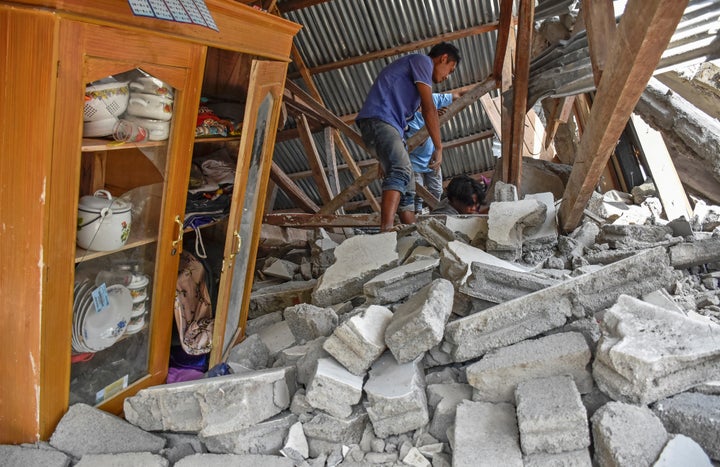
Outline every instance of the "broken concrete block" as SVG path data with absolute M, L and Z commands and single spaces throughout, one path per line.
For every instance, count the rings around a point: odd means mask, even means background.
M 706 451 L 709 456 L 715 460 L 720 461 L 720 408 L 720 396 L 703 394 L 691 392 L 685 392 L 670 398 L 658 401 L 653 407 L 653 411 L 660 419 L 667 430 L 672 433 L 681 433 L 692 438 Z
M 268 350 L 271 359 L 277 356 L 279 352 L 296 344 L 295 337 L 286 321 L 282 321 L 263 328 L 258 331 L 257 335 Z
M 412 447 L 406 455 L 402 459 L 403 463 L 410 466 L 417 467 L 431 467 L 430 461 L 426 458 L 423 455 L 418 448 Z
M 145 430 L 152 431 L 202 432 L 206 436 L 233 431 L 267 419 L 281 412 L 289 407 L 291 398 L 295 391 L 295 368 L 279 368 L 258 371 L 239 375 L 230 375 L 192 381 L 156 386 L 140 390 L 136 395 L 124 400 L 124 415 L 128 421 Z
M 421 221 L 416 224 L 417 232 L 431 245 L 439 251 L 443 250 L 449 242 L 456 241 L 456 237 L 453 231 L 448 228 L 443 222 L 435 218 L 428 218 L 428 219 Z
M 558 229 L 556 218 L 557 217 L 554 197 L 552 193 L 548 192 L 540 193 L 526 194 L 524 200 L 535 200 L 545 205 L 546 210 L 544 220 L 536 226 L 526 228 L 523 232 L 523 247 L 535 248 L 540 245 L 557 245 Z
M 700 383 L 720 378 L 720 326 L 706 321 L 699 321 L 628 296 L 621 296 L 615 305 L 606 312 L 601 324 L 602 336 L 598 344 L 592 372 L 599 388 L 616 400 L 632 403 L 647 404 L 684 391 Z
M 391 353 L 387 352 L 372 365 L 368 380 L 364 388 L 367 398 L 366 408 L 375 433 L 379 437 L 385 437 L 394 434 L 399 434 L 414 430 L 423 426 L 428 423 L 429 417 L 425 392 L 425 385 L 424 375 L 418 360 L 399 365 Z
M 268 349 L 257 334 L 254 334 L 246 337 L 243 341 L 232 348 L 229 353 L 226 362 L 233 371 L 234 375 L 267 368 L 270 356 Z
M 440 258 L 440 252 L 435 248 L 431 246 L 425 246 L 421 245 L 414 248 L 408 257 L 405 262 L 409 262 L 417 258 L 423 259 L 436 258 Z
M 397 306 L 385 331 L 385 342 L 395 358 L 400 363 L 405 363 L 415 359 L 438 344 L 442 339 L 445 326 L 452 310 L 454 289 L 451 283 L 444 279 L 436 279 L 405 302 Z
M 713 463 L 700 445 L 690 438 L 681 434 L 676 434 L 671 436 L 656 462 L 653 465 L 653 467 L 671 467 L 687 465 L 695 467 L 712 467 Z
M 135 467 L 167 467 L 170 465 L 168 460 L 160 455 L 147 452 L 126 452 L 128 453 L 106 454 L 87 454 L 83 456 L 81 460 L 73 465 L 83 467 L 131 465 Z
M 308 458 L 309 452 L 308 443 L 304 433 L 302 423 L 300 422 L 295 422 L 290 428 L 287 435 L 285 443 L 280 452 L 283 455 L 299 463 Z
M 405 264 L 389 270 L 374 277 L 364 284 L 363 289 L 363 293 L 368 299 L 369 303 L 382 304 L 395 303 L 403 300 L 431 282 L 433 272 L 439 263 L 439 259 L 428 259 L 426 260 L 420 260 Z
M 0 458 L 3 464 L 9 466 L 32 466 L 55 467 L 68 467 L 71 463 L 71 458 L 67 455 L 59 450 L 43 448 L 34 446 L 33 447 L 16 445 L 0 445 Z
M 325 358 L 331 356 L 324 350 L 323 346 L 326 339 L 325 337 L 320 337 L 304 345 L 302 349 L 297 349 L 301 354 L 295 364 L 297 371 L 298 382 L 306 387 L 315 373 L 316 372 L 317 362 L 320 358 Z
M 539 453 L 523 457 L 524 467 L 591 467 L 592 465 L 589 449 L 582 449 L 580 450 L 563 452 L 555 454 Z
M 472 396 L 472 388 L 470 385 L 461 383 L 442 383 L 440 384 L 429 384 L 426 389 L 428 404 L 432 409 L 432 416 L 428 432 L 438 440 L 444 442 L 448 442 L 447 431 L 454 425 L 457 406 L 464 400 L 471 400 Z
M 295 463 L 291 459 L 280 456 L 253 454 L 197 454 L 183 458 L 174 465 L 174 467 L 255 467 L 259 466 L 266 467 L 294 467 Z
M 349 238 L 335 249 L 336 262 L 328 268 L 319 280 L 312 294 L 312 303 L 318 306 L 325 307 L 348 300 L 362 293 L 363 284 L 373 277 L 395 266 L 400 261 L 396 250 L 397 236 L 395 232 L 388 232 L 375 235 L 361 235 Z
M 506 183 L 499 180 L 494 183 L 493 202 L 513 202 L 519 200 L 516 185 Z
M 487 217 L 474 216 L 470 217 L 447 216 L 445 220 L 445 226 L 451 231 L 455 233 L 460 233 L 472 241 L 480 234 L 484 234 L 486 237 L 487 231 Z
M 332 335 L 328 337 L 323 345 L 324 349 L 353 374 L 358 375 L 364 374 L 370 366 L 386 349 L 385 338 L 385 331 L 393 315 L 391 311 L 385 307 L 377 305 L 372 305 L 360 313 L 350 318 L 336 328 Z
M 499 257 L 506 260 L 520 260 L 525 230 L 540 227 L 546 220 L 547 206 L 542 202 L 535 199 L 526 199 L 521 201 L 497 202 L 491 203 L 488 214 L 488 237 L 486 243 L 486 250 Z
M 100 410 L 86 404 L 79 403 L 70 406 L 68 410 L 59 421 L 49 441 L 52 447 L 76 458 L 80 458 L 87 454 L 108 454 L 126 452 L 144 452 L 157 453 L 165 446 L 166 442 L 164 438 L 145 432 L 130 420 L 126 421 L 116 416 Z
M 464 282 L 471 273 L 470 265 L 475 262 L 479 262 L 491 266 L 495 266 L 510 270 L 526 272 L 529 268 L 498 258 L 480 249 L 458 241 L 449 242 L 445 249 L 441 253 L 441 262 L 440 266 L 442 276 L 455 284 L 460 285 Z
M 601 227 L 600 232 L 597 238 L 597 243 L 607 243 L 613 249 L 639 249 L 650 248 L 659 243 L 666 242 L 672 238 L 672 230 L 669 226 L 653 225 L 624 225 L 606 224 Z
M 659 419 L 646 407 L 641 407 L 619 402 L 609 402 L 595 412 L 591 419 L 594 451 L 594 459 L 598 465 L 607 466 L 649 466 L 653 464 L 667 442 L 668 434 Z
M 303 248 L 307 246 L 309 238 L 308 237 L 309 231 L 305 229 L 287 228 L 263 223 L 261 227 L 260 236 L 260 242 L 259 246 L 262 248 L 269 247 L 284 247 L 291 246 L 297 248 Z
M 606 266 L 595 272 L 570 279 L 554 286 L 543 289 L 448 323 L 445 332 L 446 349 L 456 361 L 465 361 L 482 355 L 492 349 L 513 344 L 563 325 L 570 316 L 582 317 L 589 316 L 612 305 L 620 295 L 625 294 L 637 296 L 670 285 L 674 271 L 668 266 L 668 259 L 663 247 L 641 252 L 631 257 Z
M 537 378 L 561 375 L 571 375 L 580 392 L 587 393 L 592 389 L 593 379 L 587 368 L 591 358 L 590 348 L 581 333 L 574 332 L 554 334 L 532 340 L 528 340 L 512 345 L 494 350 L 482 359 L 468 366 L 466 372 L 468 383 L 475 389 L 473 399 L 491 402 L 514 402 L 516 388 L 521 382 Z
M 713 237 L 705 239 L 699 240 L 690 243 L 681 243 L 674 245 L 669 248 L 670 261 L 672 266 L 678 269 L 683 269 L 703 264 L 716 262 L 720 261 L 720 237 Z
M 338 316 L 334 309 L 330 308 L 322 308 L 306 303 L 302 303 L 285 309 L 283 315 L 289 327 L 297 342 L 302 343 L 308 342 L 323 336 L 329 336 L 337 326 L 338 322 Z
M 332 449 L 333 445 L 341 444 L 350 445 L 359 443 L 368 420 L 368 416 L 362 408 L 356 408 L 350 416 L 345 418 L 339 418 L 322 412 L 317 414 L 309 421 L 303 424 L 303 430 L 308 441 L 310 457 L 317 457 L 323 453 L 329 453 Z
M 292 280 L 299 269 L 299 265 L 287 260 L 275 258 L 269 258 L 273 261 L 267 261 L 265 266 L 262 271 L 263 274 L 270 277 L 274 277 L 288 281 Z
M 459 286 L 459 291 L 467 295 L 494 303 L 500 303 L 558 284 L 560 281 L 529 272 L 521 272 L 477 262 L 473 262 L 470 267 L 471 273 L 463 285 Z
M 519 467 L 523 466 L 515 409 L 513 405 L 508 403 L 495 403 L 463 401 L 457 408 L 456 420 L 453 432 L 453 467 L 496 467 L 501 465 L 507 467 L 515 466 Z
M 282 448 L 290 427 L 297 422 L 298 416 L 287 412 L 283 412 L 277 416 L 241 429 L 231 431 L 224 433 L 200 437 L 209 452 L 215 453 L 242 454 L 275 454 Z
M 317 361 L 316 371 L 307 387 L 306 397 L 309 404 L 319 410 L 323 410 L 337 417 L 348 417 L 352 412 L 352 406 L 358 404 L 362 396 L 362 389 L 363 377 L 352 374 L 332 358 L 322 358 Z
M 572 377 L 565 375 L 530 380 L 519 383 L 515 392 L 515 398 L 521 448 L 525 456 L 540 453 L 554 454 L 585 449 L 590 446 L 590 440 L 587 415 Z
M 306 281 L 291 281 L 276 285 L 265 287 L 251 292 L 248 317 L 251 319 L 257 318 L 266 314 L 283 310 L 288 307 L 300 303 L 310 302 L 312 291 L 317 284 L 317 280 L 314 279 Z

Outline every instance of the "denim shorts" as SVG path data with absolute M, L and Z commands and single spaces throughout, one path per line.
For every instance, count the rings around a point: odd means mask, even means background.
M 371 153 L 380 163 L 385 176 L 382 182 L 382 191 L 391 190 L 398 191 L 402 194 L 399 209 L 401 211 L 410 211 L 414 209 L 415 185 L 413 171 L 406 145 L 403 138 L 395 127 L 379 119 L 359 119 L 356 123 L 361 132 L 363 140 Z

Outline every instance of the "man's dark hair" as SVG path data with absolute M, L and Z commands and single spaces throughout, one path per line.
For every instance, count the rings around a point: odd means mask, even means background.
M 473 194 L 475 194 L 478 204 L 483 204 L 486 190 L 485 185 L 466 175 L 458 175 L 451 180 L 446 189 L 448 200 L 451 202 L 458 202 L 465 206 L 470 206 L 474 205 Z
M 429 52 L 428 55 L 432 58 L 438 57 L 444 54 L 448 55 L 449 59 L 459 65 L 461 59 L 457 48 L 451 44 L 446 42 L 442 42 L 433 46 Z

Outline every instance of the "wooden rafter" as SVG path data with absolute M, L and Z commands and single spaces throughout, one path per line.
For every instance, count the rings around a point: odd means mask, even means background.
M 614 40 L 616 32 L 616 25 L 613 4 L 613 0 L 593 0 L 589 2 L 583 2 L 582 12 L 584 21 L 586 25 L 590 56 L 596 86 L 599 84 L 602 73 L 607 63 L 610 44 L 612 44 Z
M 315 213 L 321 209 L 302 191 L 273 160 L 271 166 L 270 177 L 273 182 L 284 191 L 287 196 L 300 207 L 303 211 Z
M 383 58 L 393 57 L 400 54 L 412 52 L 430 47 L 442 41 L 450 42 L 467 37 L 494 31 L 498 28 L 498 22 L 493 22 L 434 36 L 430 38 L 406 44 L 388 49 L 381 50 L 360 55 L 309 68 L 310 73 L 315 74 L 322 73 Z M 296 74 L 292 74 L 291 78 L 296 78 Z
M 307 119 L 304 115 L 300 115 L 298 119 L 298 126 L 300 129 L 300 136 L 301 142 L 305 150 L 311 170 L 319 192 L 321 200 L 326 203 L 332 199 L 333 195 L 328 178 L 322 163 L 321 158 L 307 124 Z
M 532 47 L 532 38 L 534 27 L 534 16 L 535 0 L 520 0 L 518 27 L 518 34 L 516 47 L 515 74 L 513 82 L 512 121 L 509 144 L 510 148 L 509 159 L 503 166 L 503 177 L 506 182 L 515 185 L 519 190 L 521 186 L 522 166 L 522 159 L 524 139 L 525 120 L 527 112 L 527 102 L 531 51 Z
M 497 87 L 501 87 L 503 72 L 503 68 L 510 43 L 510 37 L 512 22 L 512 18 L 513 0 L 501 0 L 500 7 L 498 35 L 497 39 L 493 71 L 493 75 L 496 81 Z
M 566 187 L 559 213 L 563 230 L 568 232 L 577 227 L 582 217 L 583 211 L 632 112 L 654 71 L 688 4 L 688 0 L 629 0 L 617 30 L 590 114 L 589 122 L 581 140 L 577 158 Z

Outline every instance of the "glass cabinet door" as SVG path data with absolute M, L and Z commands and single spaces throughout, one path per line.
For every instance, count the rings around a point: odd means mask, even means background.
M 210 364 L 218 363 L 226 352 L 241 336 L 246 322 L 256 254 L 268 181 L 280 111 L 287 64 L 282 62 L 255 61 L 252 64 L 240 146 L 236 184 L 241 189 L 236 189 L 233 198 L 233 207 L 229 219 L 223 263 L 223 274 L 219 286 L 215 333 Z

